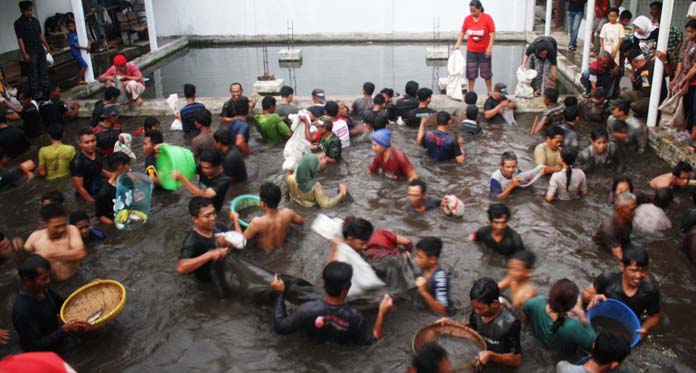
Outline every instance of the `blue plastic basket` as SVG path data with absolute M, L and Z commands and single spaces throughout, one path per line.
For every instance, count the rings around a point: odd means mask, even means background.
M 637 346 L 640 341 L 640 334 L 636 331 L 641 328 L 640 321 L 633 310 L 620 301 L 613 299 L 607 299 L 607 301 L 600 303 L 588 311 L 588 317 L 591 323 L 592 317 L 605 317 L 614 319 L 621 323 L 629 330 L 633 333 L 633 340 L 631 344 L 631 348 Z

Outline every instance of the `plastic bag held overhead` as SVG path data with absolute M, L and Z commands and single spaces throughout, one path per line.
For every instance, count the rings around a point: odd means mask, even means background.
M 170 94 L 168 98 L 167 97 L 166 102 L 173 112 L 175 116 L 176 115 L 178 111 L 178 95 L 176 94 Z M 175 131 L 183 131 L 183 126 L 182 122 L 178 119 L 174 119 L 170 127 L 170 130 Z
M 465 74 L 466 61 L 460 50 L 454 50 L 448 60 L 448 74 L 446 92 L 447 96 L 459 101 L 463 100 L 462 86 L 466 83 Z

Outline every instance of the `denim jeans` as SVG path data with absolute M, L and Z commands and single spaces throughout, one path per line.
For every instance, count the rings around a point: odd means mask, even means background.
M 566 22 L 570 35 L 570 39 L 569 46 L 577 46 L 577 41 L 578 33 L 583 16 L 584 11 L 567 11 L 567 15 Z

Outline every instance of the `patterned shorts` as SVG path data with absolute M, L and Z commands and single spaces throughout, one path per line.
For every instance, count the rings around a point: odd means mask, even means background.
M 466 58 L 466 78 L 469 80 L 474 80 L 478 77 L 480 72 L 480 77 L 486 80 L 490 80 L 492 77 L 492 57 L 486 57 L 485 53 L 478 53 L 467 51 Z

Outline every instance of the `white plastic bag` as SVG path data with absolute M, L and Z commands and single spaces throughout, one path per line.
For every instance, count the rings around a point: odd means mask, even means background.
M 238 249 L 243 249 L 246 245 L 247 241 L 243 234 L 236 231 L 230 231 L 223 233 L 224 240 L 226 241 L 233 246 Z
M 113 149 L 114 152 L 122 152 L 128 155 L 132 159 L 137 159 L 131 148 L 132 138 L 131 134 L 123 133 L 119 135 L 119 141 L 116 142 Z
M 543 173 L 544 165 L 537 165 L 534 169 L 523 172 L 516 175 L 521 179 L 519 187 L 525 188 L 530 186 L 540 179 Z
M 352 248 L 344 243 L 337 245 L 335 260 L 338 261 L 350 264 L 353 269 L 353 275 L 351 279 L 352 284 L 347 296 L 359 296 L 368 290 L 385 286 L 385 283 L 379 279 L 372 267 Z
M 449 97 L 459 101 L 463 100 L 462 86 L 466 83 L 465 76 L 465 71 L 466 63 L 465 58 L 459 50 L 454 50 L 448 60 L 448 73 L 446 93 Z
M 643 232 L 652 234 L 669 229 L 673 226 L 670 220 L 662 209 L 652 203 L 647 203 L 645 204 L 641 204 L 636 208 L 633 223 L 634 227 Z
M 175 116 L 178 112 L 178 96 L 175 92 L 175 94 L 170 94 L 166 100 L 166 102 L 172 110 Z M 170 130 L 175 131 L 183 131 L 183 126 L 182 122 L 178 119 L 174 119 L 170 127 Z
M 465 207 L 460 199 L 453 195 L 447 195 L 443 198 L 446 200 L 446 204 L 441 207 L 443 212 L 447 216 L 453 216 L 461 218 L 465 211 Z
M 305 116 L 309 122 L 310 121 L 307 110 L 303 110 L 297 114 L 291 114 L 288 116 L 292 121 L 291 127 L 292 135 L 286 143 L 283 154 L 285 160 L 282 166 L 283 171 L 294 171 L 299 164 L 305 152 L 309 147 L 309 143 L 306 139 L 305 135 L 304 124 L 301 120 L 301 116 Z
M 339 218 L 331 218 L 326 215 L 322 214 L 318 214 L 311 226 L 311 228 L 313 231 L 326 239 L 331 240 L 338 236 L 338 237 L 342 237 L 342 228 L 344 221 Z
M 517 77 L 518 83 L 515 90 L 515 97 L 520 98 L 534 98 L 534 90 L 530 83 L 536 78 L 538 72 L 533 69 L 527 69 L 524 67 L 519 67 L 517 71 Z

